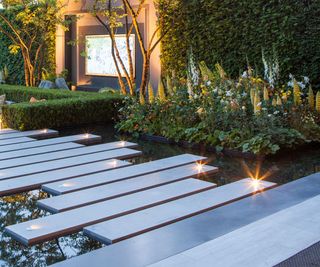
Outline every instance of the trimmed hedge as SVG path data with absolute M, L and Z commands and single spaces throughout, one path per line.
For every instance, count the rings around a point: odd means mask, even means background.
M 6 126 L 14 129 L 23 130 L 45 128 L 59 128 L 69 126 L 84 124 L 88 124 L 112 121 L 117 114 L 117 110 L 122 101 L 122 97 L 119 94 L 76 92 L 53 89 L 49 90 L 34 88 L 18 86 L 0 85 L 0 94 L 6 94 L 7 99 L 19 103 L 3 106 L 3 121 Z M 47 99 L 46 101 L 34 103 L 28 103 L 32 96 L 38 99 Z
M 313 85 L 320 86 L 320 29 L 319 25 L 320 1 L 310 0 L 306 1 L 296 0 L 272 0 L 268 1 L 260 0 L 248 0 L 244 1 L 224 0 L 178 0 L 180 4 L 179 11 L 167 10 L 164 5 L 160 5 L 160 14 L 163 19 L 162 23 L 171 23 L 174 17 L 174 24 L 171 31 L 166 35 L 162 43 L 162 54 L 161 58 L 164 72 L 170 73 L 174 70 L 178 76 L 185 76 L 187 61 L 187 51 L 192 47 L 195 57 L 200 61 L 205 61 L 212 69 L 215 63 L 219 62 L 227 72 L 234 78 L 247 67 L 247 62 L 262 74 L 263 70 L 261 55 L 264 48 L 266 57 L 272 57 L 275 50 L 278 57 L 282 81 L 287 81 L 289 73 L 299 76 L 303 75 L 310 76 Z M 169 0 L 161 0 L 160 2 Z

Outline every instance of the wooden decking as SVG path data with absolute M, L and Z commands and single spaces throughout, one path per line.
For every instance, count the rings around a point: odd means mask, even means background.
M 205 164 L 208 158 L 189 154 L 180 155 L 141 164 L 132 164 L 123 160 L 141 155 L 140 151 L 132 149 L 136 144 L 122 141 L 90 146 L 83 145 L 100 142 L 102 137 L 86 134 L 40 140 L 32 140 L 37 132 L 17 132 L 8 130 L 0 132 L 0 196 L 4 196 L 36 189 L 40 189 L 54 196 L 37 202 L 38 206 L 54 214 L 5 227 L 5 232 L 25 245 L 33 245 L 77 232 L 82 231 L 89 237 L 106 244 L 111 244 L 110 249 L 131 240 L 133 244 L 137 244 L 134 240 L 138 238 L 151 242 L 148 249 L 155 245 L 151 238 L 143 239 L 143 237 L 157 233 L 161 236 L 172 227 L 201 217 L 208 213 L 219 214 L 219 210 L 247 200 L 252 195 L 264 197 L 261 193 L 268 189 L 272 192 L 276 184 L 265 181 L 255 181 L 249 178 L 218 187 L 213 183 L 206 182 L 200 179 L 217 172 L 217 168 Z M 244 255 L 254 240 L 255 244 L 268 237 L 268 227 L 280 227 L 292 220 L 297 224 L 288 229 L 285 234 L 291 234 L 292 230 L 307 223 L 314 231 L 304 239 L 303 245 L 289 248 L 286 256 L 303 248 L 316 240 L 319 228 L 313 226 L 314 221 L 320 220 L 316 215 L 308 221 L 308 214 L 315 209 L 320 198 L 313 198 L 311 202 L 299 204 L 265 218 L 263 224 L 258 220 L 239 228 L 236 232 L 230 232 L 220 237 L 205 241 L 191 247 L 185 247 L 194 239 L 189 239 L 182 244 L 179 237 L 175 243 L 176 247 L 184 246 L 185 250 L 179 251 L 174 247 L 170 247 L 171 255 L 138 265 L 131 266 L 145 266 L 151 264 L 158 266 L 203 266 L 224 257 L 226 265 L 235 266 L 231 259 L 222 252 L 231 249 L 235 256 L 239 251 L 243 251 L 237 262 L 243 262 L 250 266 L 256 266 Z M 83 261 L 75 259 L 57 265 L 68 266 L 74 262 L 80 267 L 94 258 L 94 252 L 81 256 Z M 265 248 L 282 237 L 281 233 L 270 238 L 270 242 L 266 243 Z M 300 209 L 304 209 L 305 221 L 299 223 Z M 187 251 L 190 258 L 195 257 L 196 261 L 184 258 L 183 251 Z M 263 257 L 263 251 L 256 250 L 257 258 Z M 200 254 L 202 245 L 208 253 Z M 216 225 L 209 223 L 213 228 L 207 231 L 213 231 Z M 236 209 L 239 214 L 246 209 Z M 175 236 L 180 231 L 174 231 L 171 236 Z M 101 260 L 102 265 L 97 264 L 92 266 L 102 266 L 105 262 Z M 109 247 L 101 249 L 107 253 Z M 217 246 L 218 253 L 212 253 Z M 125 254 L 112 257 L 125 257 Z M 42 138 L 52 137 L 48 134 Z M 272 263 L 278 263 L 279 258 Z M 118 264 L 113 266 L 127 266 Z

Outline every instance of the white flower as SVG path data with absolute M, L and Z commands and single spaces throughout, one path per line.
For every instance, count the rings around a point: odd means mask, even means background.
M 247 95 L 246 91 L 245 93 L 244 91 L 242 94 L 243 97 L 246 97 Z
M 259 106 L 263 105 L 262 104 L 262 102 L 260 102 L 256 105 Z
M 218 88 L 216 86 L 213 91 L 215 93 L 219 92 L 218 91 Z
M 287 84 L 289 88 L 290 87 L 293 88 L 294 84 L 294 82 L 293 81 L 289 81 Z
M 242 110 L 246 110 L 246 107 L 244 106 L 242 106 Z
M 207 81 L 207 86 L 210 86 L 211 85 L 211 81 Z
M 273 114 L 268 114 L 268 117 L 271 117 L 272 115 Z
M 226 96 L 230 97 L 231 95 L 232 97 L 232 93 L 230 89 L 229 91 L 226 92 Z
M 303 77 L 304 81 L 305 84 L 309 83 L 310 80 L 309 77 L 305 76 Z
M 263 111 L 267 111 L 267 108 L 263 107 L 265 108 L 262 108 Z
M 302 82 L 298 82 L 299 87 L 302 89 L 303 89 L 307 86 Z
M 241 77 L 244 78 L 248 78 L 248 74 L 247 71 L 244 71 Z
M 274 111 L 274 113 L 272 114 L 276 115 L 280 113 L 279 111 Z

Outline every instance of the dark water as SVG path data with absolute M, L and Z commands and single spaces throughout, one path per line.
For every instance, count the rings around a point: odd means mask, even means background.
M 201 155 L 205 155 L 210 158 L 210 164 L 219 167 L 219 173 L 212 177 L 206 179 L 216 183 L 220 185 L 232 182 L 251 175 L 260 177 L 265 176 L 265 180 L 276 182 L 280 184 L 294 180 L 315 172 L 320 171 L 320 147 L 313 146 L 297 151 L 290 151 L 279 156 L 267 159 L 262 162 L 251 160 L 243 160 L 220 156 L 217 156 L 213 153 L 208 153 L 201 151 L 182 148 L 177 146 L 129 139 L 131 141 L 138 142 L 143 153 L 143 156 L 133 160 L 134 163 L 139 163 L 184 153 L 192 153 Z M 87 238 L 80 233 L 65 237 L 60 238 L 57 240 L 30 247 L 25 247 L 14 241 L 10 237 L 3 235 L 3 230 L 5 226 L 21 222 L 48 215 L 49 214 L 38 209 L 36 205 L 36 200 L 47 197 L 47 196 L 39 191 L 33 191 L 28 193 L 15 195 L 10 197 L 0 198 L 0 266 L 46 266 L 62 260 L 66 258 L 85 253 L 102 246 L 98 243 Z M 120 139 L 124 139 L 128 140 L 128 137 L 118 136 L 111 125 L 106 126 L 84 127 L 60 130 L 61 135 L 67 135 L 88 132 L 103 136 L 104 143 Z

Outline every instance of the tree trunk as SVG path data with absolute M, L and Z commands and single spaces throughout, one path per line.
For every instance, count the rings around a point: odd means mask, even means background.
M 144 58 L 143 66 L 142 81 L 141 79 L 140 93 L 142 93 L 144 97 L 146 94 L 146 90 L 149 78 L 150 60 L 150 55 L 147 55 L 145 59 Z

